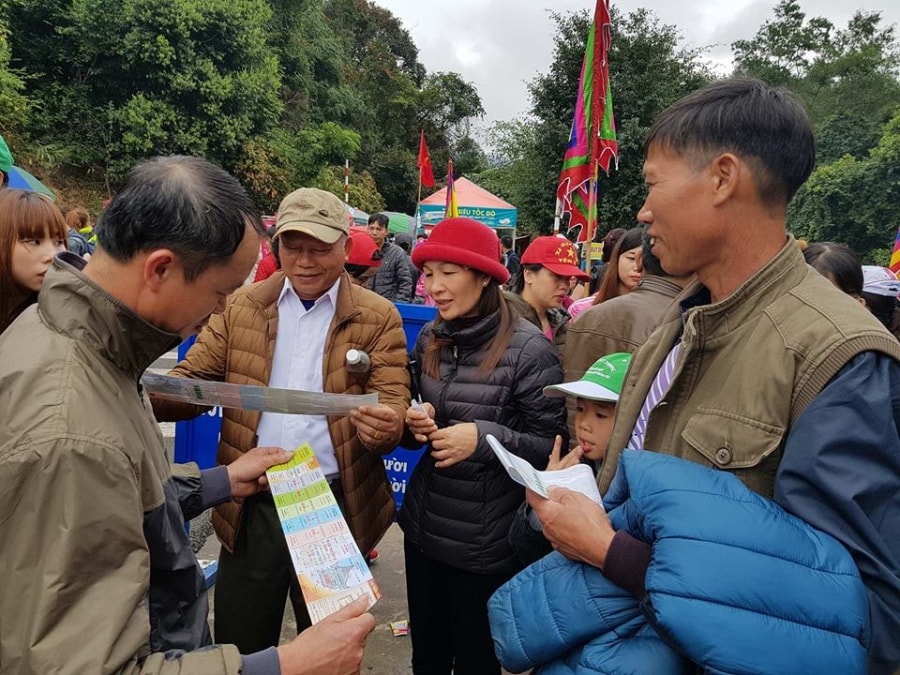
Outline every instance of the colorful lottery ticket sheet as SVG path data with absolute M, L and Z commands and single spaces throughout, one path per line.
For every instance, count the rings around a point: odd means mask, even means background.
M 287 463 L 270 468 L 267 473 L 270 488 L 287 542 L 293 564 L 312 622 L 316 623 L 361 596 L 369 598 L 369 608 L 381 597 L 381 593 L 351 533 L 310 445 L 305 444 L 296 450 L 293 459 Z

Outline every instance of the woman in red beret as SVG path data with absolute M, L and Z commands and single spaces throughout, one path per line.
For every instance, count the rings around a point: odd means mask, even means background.
M 520 568 L 507 539 L 510 524 L 525 491 L 507 475 L 485 440 L 488 433 L 539 469 L 545 469 L 556 434 L 566 436 L 564 401 L 542 396 L 543 387 L 563 381 L 558 353 L 539 328 L 514 314 L 500 289 L 509 280 L 495 231 L 475 221 L 457 217 L 438 223 L 428 240 L 416 246 L 411 257 L 425 278 L 425 286 L 438 308 L 439 316 L 422 330 L 412 353 L 420 367 L 414 378 L 413 391 L 419 391 L 424 403 L 411 406 L 406 415 L 408 430 L 428 449 L 410 479 L 399 520 L 405 535 L 406 576 L 412 640 L 414 674 L 499 675 L 501 668 L 494 654 L 486 608 L 488 597 Z

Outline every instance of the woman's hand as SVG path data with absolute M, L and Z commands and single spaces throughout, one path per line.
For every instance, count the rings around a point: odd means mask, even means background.
M 478 432 L 476 423 L 460 423 L 434 431 L 429 437 L 433 449 L 431 456 L 435 459 L 435 468 L 447 468 L 467 459 L 474 453 L 478 442 Z
M 583 452 L 580 445 L 571 450 L 561 459 L 560 455 L 562 444 L 562 436 L 556 435 L 553 449 L 547 465 L 547 470 L 552 471 L 565 469 L 578 464 L 583 456 Z
M 425 443 L 430 440 L 430 435 L 439 429 L 434 421 L 435 409 L 431 403 L 426 402 L 421 404 L 421 409 L 416 407 L 409 407 L 406 413 L 406 424 L 418 442 Z

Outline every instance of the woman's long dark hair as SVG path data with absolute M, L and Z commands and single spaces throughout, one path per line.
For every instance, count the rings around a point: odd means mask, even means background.
M 619 276 L 618 267 L 621 254 L 633 249 L 642 247 L 642 241 L 643 227 L 637 227 L 627 231 L 617 241 L 612 253 L 601 284 L 592 304 L 596 305 L 619 295 Z
M 864 291 L 860 294 L 866 302 L 866 306 L 873 315 L 888 329 L 892 322 L 895 309 L 897 308 L 897 298 L 890 296 L 884 296 Z
M 500 321 L 494 339 L 490 342 L 487 352 L 478 369 L 479 375 L 486 375 L 493 371 L 502 358 L 508 348 L 515 320 L 498 284 L 493 278 L 489 278 L 487 286 L 483 290 L 475 311 L 479 319 L 495 313 L 499 313 Z M 453 344 L 451 340 L 437 337 L 433 332 L 423 354 L 423 372 L 434 379 L 440 379 L 440 354 L 442 349 Z M 435 328 L 443 322 L 439 314 L 434 323 Z
M 803 252 L 805 261 L 817 271 L 827 278 L 845 293 L 855 297 L 860 297 L 863 291 L 864 279 L 861 264 L 857 256 L 844 244 L 829 242 L 817 242 L 809 245 Z

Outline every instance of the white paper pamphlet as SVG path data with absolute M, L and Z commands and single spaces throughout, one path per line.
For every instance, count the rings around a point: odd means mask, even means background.
M 313 625 L 361 596 L 369 598 L 369 608 L 381 597 L 381 593 L 353 537 L 310 445 L 306 443 L 296 450 L 292 461 L 267 469 L 269 485 L 297 576 Z
M 364 405 L 378 405 L 377 393 L 362 395 L 350 395 L 314 392 L 200 380 L 145 373 L 140 381 L 147 391 L 160 398 L 194 404 L 289 414 L 326 415 L 347 415 L 351 410 Z
M 540 471 L 536 469 L 527 461 L 509 452 L 494 435 L 488 434 L 486 439 L 491 448 L 509 475 L 514 481 L 546 498 L 550 487 L 563 487 L 585 495 L 603 507 L 603 503 L 599 491 L 594 473 L 590 466 L 583 464 L 578 464 L 562 470 L 546 471 Z

